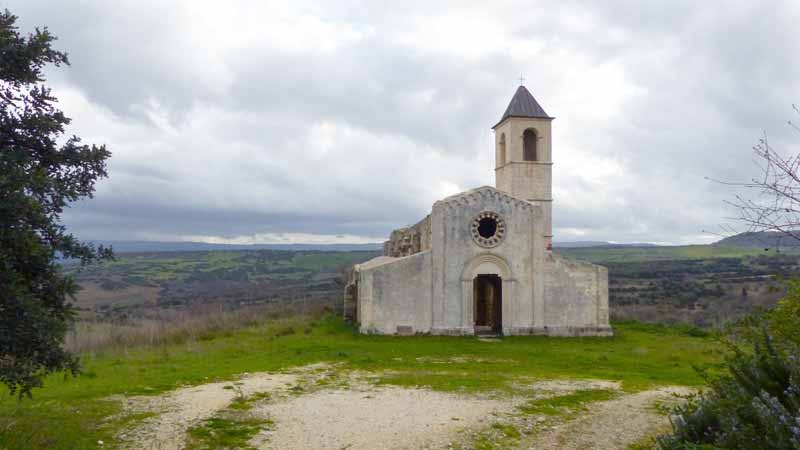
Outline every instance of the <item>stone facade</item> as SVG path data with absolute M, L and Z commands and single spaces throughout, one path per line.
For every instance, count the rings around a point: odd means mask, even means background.
M 433 205 L 431 214 L 412 227 L 395 230 L 384 245 L 384 255 L 354 267 L 345 288 L 345 316 L 357 322 L 362 333 L 395 334 L 423 333 L 455 335 L 482 334 L 573 336 L 608 336 L 612 334 L 608 319 L 608 273 L 604 267 L 563 257 L 551 252 L 551 120 L 524 87 L 520 88 L 496 128 L 496 187 L 485 186 L 443 199 Z

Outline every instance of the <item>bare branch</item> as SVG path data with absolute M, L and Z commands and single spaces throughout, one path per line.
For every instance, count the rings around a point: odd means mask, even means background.
M 762 137 L 753 148 L 756 166 L 761 174 L 747 182 L 730 182 L 706 178 L 719 184 L 742 188 L 753 193 L 745 197 L 738 194 L 726 202 L 738 212 L 738 216 L 731 218 L 744 224 L 748 231 L 770 231 L 800 241 L 800 155 L 783 155 L 771 146 L 768 135 L 765 130 Z M 800 133 L 800 127 L 790 120 L 787 124 Z M 800 116 L 800 108 L 796 105 L 792 105 L 794 111 Z M 724 232 L 732 232 L 733 228 L 727 228 Z

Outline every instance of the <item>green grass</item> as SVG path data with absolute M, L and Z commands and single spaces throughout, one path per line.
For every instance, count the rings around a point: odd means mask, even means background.
M 583 410 L 587 403 L 608 400 L 618 395 L 617 391 L 609 390 L 580 390 L 567 394 L 548 398 L 532 400 L 518 408 L 522 413 L 530 415 L 535 415 L 556 416 Z
M 624 389 L 632 391 L 663 384 L 701 385 L 703 381 L 692 366 L 718 366 L 722 350 L 712 338 L 691 335 L 685 330 L 631 323 L 616 324 L 617 337 L 611 338 L 583 338 L 509 337 L 497 342 L 485 342 L 474 338 L 434 336 L 395 337 L 357 335 L 350 326 L 335 318 L 326 318 L 311 326 L 299 320 L 276 323 L 229 332 L 216 338 L 179 344 L 115 351 L 83 356 L 84 374 L 74 380 L 52 375 L 46 381 L 46 387 L 34 392 L 34 399 L 19 402 L 9 395 L 0 399 L 0 448 L 13 449 L 31 448 L 74 449 L 97 448 L 97 440 L 103 440 L 108 448 L 113 448 L 114 434 L 133 419 L 113 415 L 120 412 L 120 402 L 106 399 L 114 395 L 154 394 L 184 386 L 232 379 L 245 372 L 272 371 L 319 362 L 339 363 L 342 370 L 357 369 L 377 373 L 379 383 L 406 386 L 424 386 L 441 391 L 513 391 L 516 385 L 538 379 L 593 378 L 620 381 Z M 307 332 L 276 335 L 289 328 Z
M 272 422 L 255 419 L 231 419 L 215 417 L 205 420 L 200 424 L 188 430 L 189 440 L 186 450 L 213 450 L 236 449 L 252 449 L 246 445 L 250 439 L 263 429 L 271 426 Z
M 509 423 L 493 423 L 487 431 L 481 433 L 476 437 L 474 445 L 475 450 L 497 450 L 514 447 L 522 435 L 514 425 Z
M 237 396 L 231 403 L 228 408 L 232 410 L 241 411 L 246 411 L 251 409 L 255 403 L 263 400 L 267 400 L 271 397 L 270 393 L 266 392 L 261 392 L 248 396 Z

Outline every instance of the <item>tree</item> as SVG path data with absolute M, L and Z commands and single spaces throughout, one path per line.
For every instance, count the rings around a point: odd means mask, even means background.
M 91 197 L 97 180 L 106 177 L 106 161 L 111 153 L 103 146 L 83 145 L 77 136 L 64 137 L 65 127 L 71 122 L 54 104 L 58 101 L 44 84 L 43 69 L 48 63 L 54 66 L 69 65 L 67 55 L 50 47 L 55 38 L 45 28 L 23 37 L 15 25 L 17 18 L 6 10 L 0 14 L 0 381 L 14 393 L 30 395 L 31 389 L 41 386 L 44 375 L 60 371 L 75 375 L 79 369 L 78 359 L 63 348 L 64 337 L 74 319 L 74 312 L 70 301 L 77 289 L 74 281 L 60 270 L 59 259 L 78 259 L 83 264 L 112 257 L 110 248 L 95 247 L 79 242 L 60 224 L 60 215 L 67 204 L 84 197 Z
M 729 202 L 739 213 L 737 219 L 745 224 L 749 231 L 765 231 L 776 232 L 778 236 L 776 242 L 780 244 L 780 235 L 792 241 L 800 241 L 800 154 L 792 155 L 783 155 L 772 147 L 765 133 L 753 149 L 761 175 L 746 183 L 725 183 L 745 188 L 755 193 L 752 197 L 737 195 L 734 200 Z M 799 132 L 800 128 L 790 120 L 788 125 Z M 800 108 L 793 104 L 794 111 L 800 116 Z
M 726 359 L 727 371 L 709 379 L 708 389 L 674 410 L 671 433 L 658 438 L 658 446 L 661 450 L 716 449 L 755 449 L 800 450 L 800 280 L 788 281 L 787 295 L 775 308 L 765 313 L 752 314 L 729 328 L 728 345 L 731 352 Z M 730 203 L 740 211 L 739 219 L 753 231 L 768 231 L 780 238 L 791 240 L 800 239 L 800 155 L 782 155 L 772 148 L 765 136 L 754 148 L 763 176 L 748 183 L 727 183 L 755 190 L 756 196 L 752 198 L 738 197 Z M 747 296 L 747 287 L 742 287 L 742 297 Z M 789 125 L 800 131 L 790 120 Z

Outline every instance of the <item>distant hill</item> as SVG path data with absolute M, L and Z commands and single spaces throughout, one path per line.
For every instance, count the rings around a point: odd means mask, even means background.
M 196 242 L 125 241 L 103 241 L 95 240 L 90 242 L 96 245 L 112 245 L 116 253 L 182 252 L 195 251 L 225 251 L 248 250 L 279 250 L 302 251 L 379 251 L 383 248 L 381 243 L 355 244 L 219 244 Z M 576 241 L 572 242 L 555 242 L 553 247 L 562 249 L 577 248 L 631 248 L 658 247 L 658 245 L 647 243 L 615 243 L 604 241 Z
M 214 244 L 198 242 L 167 242 L 145 241 L 89 241 L 96 245 L 111 245 L 116 253 L 170 252 L 237 250 L 280 250 L 303 251 L 376 251 L 382 249 L 382 244 L 378 243 L 370 244 L 254 244 L 248 245 L 226 244 Z
M 718 247 L 732 247 L 745 248 L 776 249 L 787 248 L 796 249 L 800 248 L 800 241 L 784 234 L 779 232 L 767 231 L 761 232 L 747 232 L 724 238 L 711 245 Z

